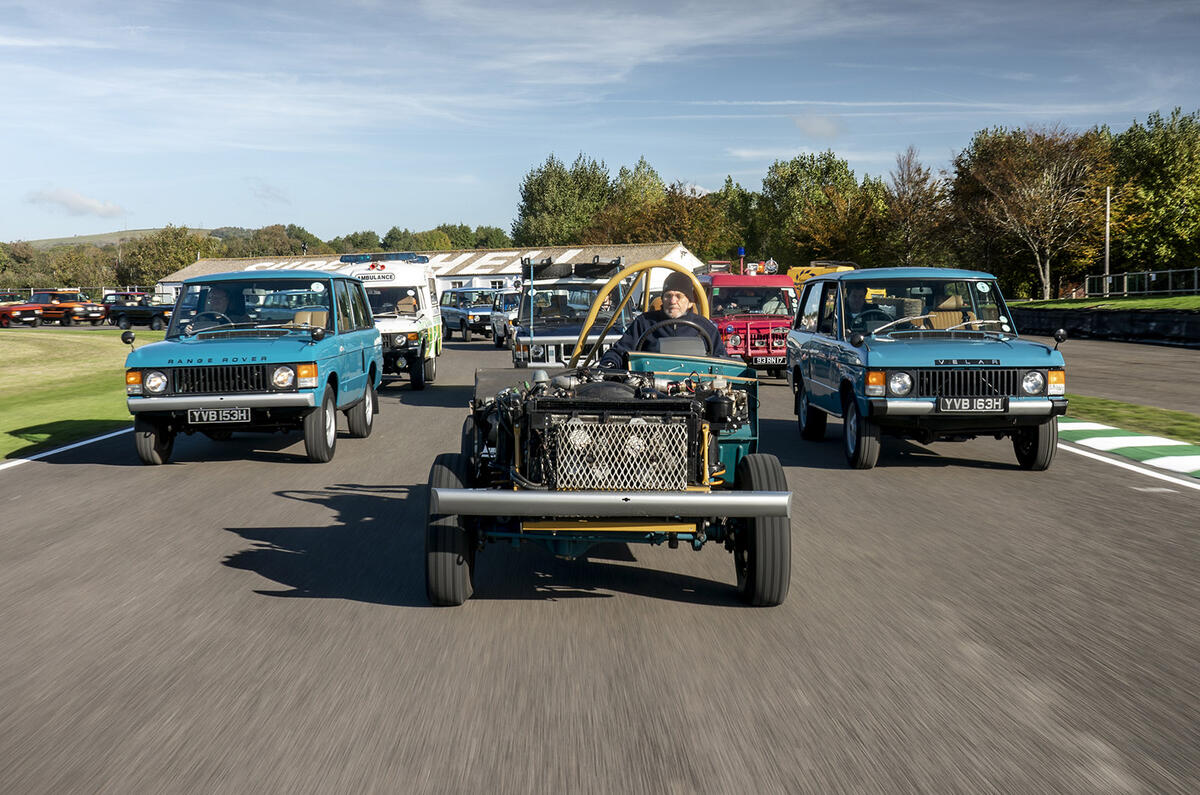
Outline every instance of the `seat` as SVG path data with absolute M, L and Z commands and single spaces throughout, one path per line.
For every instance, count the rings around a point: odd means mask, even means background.
M 397 312 L 404 313 L 415 313 L 417 309 L 417 300 L 410 296 L 401 299 L 396 305 Z
M 302 326 L 316 327 L 318 326 L 325 327 L 327 322 L 328 313 L 325 311 L 300 310 L 295 313 L 291 325 Z
M 968 310 L 960 295 L 951 295 L 946 298 L 929 314 L 933 315 L 925 320 L 928 329 L 942 330 L 961 325 L 965 322 L 976 319 L 974 313 Z
M 875 305 L 882 309 L 886 310 L 896 319 L 917 316 L 923 314 L 921 299 L 898 297 L 884 297 L 874 299 Z

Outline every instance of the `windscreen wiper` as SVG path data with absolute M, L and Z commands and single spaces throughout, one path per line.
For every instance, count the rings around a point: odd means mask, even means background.
M 876 335 L 886 329 L 901 323 L 933 317 L 933 313 L 921 315 L 905 317 L 887 323 L 877 328 L 871 332 L 872 336 Z

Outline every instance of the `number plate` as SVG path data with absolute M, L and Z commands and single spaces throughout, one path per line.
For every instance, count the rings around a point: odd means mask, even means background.
M 992 396 L 994 397 L 972 397 L 964 398 L 942 397 L 938 399 L 938 411 L 946 413 L 1002 413 L 1008 410 L 1008 397 Z
M 786 357 L 782 356 L 756 356 L 751 359 L 751 365 L 786 365 Z
M 246 423 L 250 421 L 250 408 L 222 408 L 218 409 L 188 409 L 188 424 L 240 423 Z

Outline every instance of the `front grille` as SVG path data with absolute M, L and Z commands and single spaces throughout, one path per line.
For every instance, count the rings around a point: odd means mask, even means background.
M 1019 391 L 1021 378 L 1024 371 L 1012 368 L 984 368 L 980 369 L 941 369 L 916 371 L 915 397 L 967 397 L 1018 396 L 1024 394 Z
M 567 490 L 684 490 L 687 485 L 688 453 L 688 427 L 686 419 L 637 418 L 628 422 L 597 423 L 574 419 L 556 423 L 546 429 L 548 466 L 547 478 L 551 488 Z
M 171 373 L 171 386 L 173 394 L 205 394 L 269 392 L 268 366 L 261 364 L 251 365 L 229 365 L 175 368 Z

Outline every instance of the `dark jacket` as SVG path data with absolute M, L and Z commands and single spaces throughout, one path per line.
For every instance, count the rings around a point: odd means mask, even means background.
M 621 368 L 625 367 L 625 354 L 633 351 L 633 347 L 644 332 L 656 324 L 669 318 L 662 309 L 643 313 L 632 322 L 621 337 L 601 358 L 599 362 L 600 366 Z M 711 345 L 711 357 L 728 357 L 717 328 L 713 323 L 694 312 L 690 311 L 678 319 L 693 322 L 704 328 Z M 655 347 L 649 340 L 670 337 L 695 337 L 700 336 L 693 327 L 682 325 L 666 325 L 653 332 L 648 339 L 647 348 L 654 351 Z

